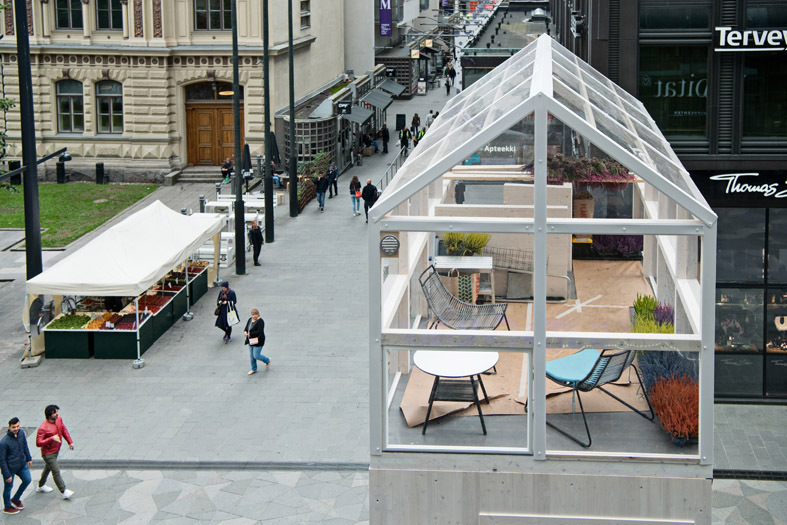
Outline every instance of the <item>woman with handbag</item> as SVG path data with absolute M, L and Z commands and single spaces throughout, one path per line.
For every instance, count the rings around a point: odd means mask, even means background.
M 237 299 L 234 291 L 230 289 L 228 281 L 221 282 L 221 288 L 217 300 L 217 307 L 214 313 L 217 317 L 215 326 L 224 331 L 224 340 L 225 344 L 229 343 L 231 339 L 232 326 L 238 323 L 239 319 L 236 307 L 236 303 Z
M 251 375 L 257 372 L 257 360 L 265 361 L 266 367 L 270 367 L 271 359 L 261 353 L 263 347 L 265 342 L 264 323 L 257 309 L 251 309 L 251 318 L 249 318 L 244 329 L 244 334 L 246 338 L 245 343 L 249 345 L 251 366 L 251 370 L 247 374 Z
M 361 186 L 361 184 L 357 176 L 353 176 L 349 185 L 350 192 L 353 210 L 353 216 L 357 216 L 360 215 Z

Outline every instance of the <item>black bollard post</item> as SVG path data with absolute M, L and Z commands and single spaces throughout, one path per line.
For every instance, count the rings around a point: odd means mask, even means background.
M 22 174 L 18 174 L 10 177 L 10 184 L 15 185 L 22 185 Z M 20 161 L 9 161 L 8 166 L 10 171 L 18 169 L 22 166 Z
M 206 198 L 204 194 L 200 194 L 199 197 L 199 207 L 200 213 L 205 213 L 206 203 Z
M 63 184 L 66 182 L 65 177 L 65 163 L 61 161 L 56 163 L 56 176 L 57 184 Z
M 104 184 L 104 164 L 100 162 L 96 164 L 96 184 L 100 185 Z

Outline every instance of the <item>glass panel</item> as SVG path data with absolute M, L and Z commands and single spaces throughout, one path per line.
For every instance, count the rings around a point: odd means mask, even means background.
M 123 115 L 113 115 L 112 120 L 112 133 L 123 133 Z
M 554 99 L 567 107 L 575 113 L 582 119 L 586 119 L 585 106 L 585 101 L 579 97 L 580 96 L 571 91 L 559 81 L 555 81 L 553 87 L 553 95 Z
M 57 9 L 57 20 L 56 24 L 57 28 L 61 29 L 65 29 L 69 28 L 69 15 L 67 9 Z
M 122 30 L 122 10 L 113 10 L 111 17 L 112 29 Z
M 734 354 L 718 353 L 715 357 L 715 394 L 720 397 L 761 397 L 763 392 L 763 354 Z
M 765 394 L 768 396 L 777 396 L 782 397 L 787 395 L 787 356 L 770 354 L 765 356 L 766 362 L 766 368 L 765 372 L 766 378 L 766 383 Z
M 186 86 L 187 100 L 214 100 L 214 93 L 213 84 L 209 82 L 202 82 L 204 83 L 193 84 Z M 218 85 L 216 90 L 218 92 Z
M 213 30 L 217 30 L 221 29 L 221 11 L 211 11 L 209 17 L 209 29 Z
M 207 16 L 206 12 L 202 11 L 197 11 L 195 17 L 195 25 L 196 29 L 201 29 L 203 30 L 208 29 L 207 24 Z
M 74 113 L 73 118 L 73 124 L 72 131 L 77 132 L 84 132 L 84 122 L 83 115 Z
M 231 7 L 232 6 L 228 5 L 223 10 L 224 16 L 223 25 L 222 29 L 228 30 L 232 30 Z M 229 2 L 226 3 L 229 4 Z
M 112 110 L 113 114 L 115 114 L 122 113 L 122 98 L 120 97 L 112 97 Z
M 787 60 L 783 51 L 778 53 L 747 53 L 745 57 L 744 80 L 744 107 L 743 132 L 745 137 L 787 137 L 787 99 L 784 92 L 784 87 L 787 83 Z
M 386 414 L 388 431 L 387 442 L 389 446 L 410 446 L 415 448 L 435 446 L 490 447 L 516 448 L 526 452 L 528 416 L 524 409 L 531 364 L 529 353 L 507 352 L 495 352 L 480 348 L 474 352 L 464 352 L 437 350 L 402 351 L 394 350 L 386 351 L 386 392 L 393 391 Z M 430 408 L 430 395 L 436 381 L 438 389 Z M 494 365 L 497 373 L 484 374 Z M 478 406 L 473 400 L 473 391 L 479 400 Z M 429 415 L 428 423 L 424 429 L 427 411 Z
M 102 133 L 110 133 L 110 119 L 108 114 L 99 113 L 98 118 L 98 131 Z
M 97 12 L 98 22 L 98 29 L 109 29 L 110 27 L 109 18 L 109 14 L 108 10 L 100 10 Z
M 71 7 L 71 27 L 80 29 L 83 27 L 82 18 L 82 4 L 80 0 L 72 0 Z
M 707 73 L 708 51 L 706 46 L 681 46 L 641 46 L 640 53 L 639 97 L 666 137 L 674 138 L 687 137 L 707 137 L 707 100 L 708 86 Z
M 62 80 L 56 83 L 56 92 L 59 94 L 82 94 L 82 84 L 75 80 Z
M 769 213 L 768 256 L 768 279 L 770 284 L 781 283 L 787 283 L 787 238 L 784 234 L 787 229 L 787 209 L 779 208 L 770 208 Z
M 762 339 L 763 323 L 762 319 L 763 297 L 762 290 L 749 290 L 729 288 L 718 288 L 716 294 L 716 310 L 715 351 L 720 352 L 758 352 L 762 350 Z
M 766 318 L 765 322 L 766 334 L 766 351 L 769 353 L 783 353 L 787 354 L 787 289 L 769 289 L 767 296 Z
M 102 81 L 97 84 L 97 95 L 122 95 L 122 84 L 114 81 Z
M 642 7 L 640 11 L 640 29 L 668 29 L 672 30 L 683 29 L 705 29 L 709 28 L 710 18 L 709 8 L 697 6 L 679 6 L 672 4 L 666 6 Z
M 58 121 L 58 132 L 67 132 L 71 131 L 70 115 L 66 113 L 60 113 Z
M 769 6 L 754 6 L 746 8 L 746 17 L 745 26 L 748 28 L 780 28 L 787 27 L 787 9 L 782 5 L 773 5 Z
M 717 282 L 743 282 L 762 283 L 764 275 L 765 209 L 723 208 L 714 209 L 718 215 Z

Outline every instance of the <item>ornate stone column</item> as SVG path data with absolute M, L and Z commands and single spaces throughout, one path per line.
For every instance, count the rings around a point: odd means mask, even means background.
M 83 5 L 82 8 L 83 35 L 83 38 L 88 39 L 90 38 L 90 20 L 89 9 L 88 5 L 90 0 L 81 0 Z
M 123 37 L 124 39 L 128 39 L 129 35 L 129 25 L 128 4 L 128 0 L 120 0 L 122 6 L 122 15 Z
M 51 28 L 50 29 L 49 12 L 49 0 L 41 0 L 41 33 L 42 37 L 49 37 Z

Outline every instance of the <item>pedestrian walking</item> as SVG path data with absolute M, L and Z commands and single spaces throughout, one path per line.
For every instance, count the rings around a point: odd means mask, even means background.
M 330 166 L 327 172 L 327 176 L 329 183 L 329 198 L 332 198 L 335 194 L 338 198 L 338 188 L 337 181 L 339 174 L 335 162 L 331 162 Z
M 377 188 L 372 183 L 371 179 L 367 179 L 367 183 L 362 191 L 361 196 L 364 201 L 364 207 L 366 219 L 366 223 L 368 223 L 368 210 L 373 206 L 377 199 Z
M 249 239 L 251 244 L 253 248 L 253 262 L 254 266 L 258 266 L 262 265 L 258 261 L 262 246 L 264 242 L 263 236 L 257 220 L 253 220 L 249 234 Z
M 455 83 L 456 71 L 454 67 L 453 62 L 449 62 L 448 67 L 448 74 L 450 81 L 451 86 L 453 87 Z
M 20 427 L 20 420 L 14 416 L 8 423 L 8 432 L 0 441 L 0 469 L 4 483 L 3 500 L 5 514 L 16 514 L 25 508 L 20 498 L 31 481 L 31 474 L 29 469 L 32 465 L 32 458 L 30 454 L 25 433 Z M 14 476 L 18 476 L 22 482 L 15 494 L 11 496 Z
M 260 316 L 258 309 L 255 308 L 250 311 L 251 316 L 248 320 L 244 328 L 245 344 L 249 345 L 251 368 L 247 375 L 255 374 L 257 371 L 257 361 L 260 360 L 266 364 L 266 368 L 270 368 L 271 359 L 261 353 L 263 347 L 265 342 L 264 321 Z
M 316 183 L 316 191 L 318 203 L 321 212 L 324 212 L 325 198 L 325 194 L 329 187 L 330 183 L 326 175 L 321 173 Z
M 361 186 L 361 184 L 357 176 L 353 176 L 349 185 L 350 194 L 352 203 L 353 215 L 354 216 L 360 215 Z
M 413 128 L 414 129 L 417 130 L 421 125 L 421 120 L 418 114 L 419 113 L 414 113 L 414 115 L 411 122 L 411 132 Z
M 386 124 L 383 124 L 379 134 L 383 144 L 383 154 L 388 154 L 388 143 L 390 139 L 390 134 Z
M 399 133 L 400 145 L 404 151 L 404 155 L 407 156 L 411 134 L 408 128 L 406 127 L 401 129 Z
M 413 134 L 413 141 L 414 145 L 413 146 L 414 148 L 419 144 L 425 133 L 425 132 L 424 128 L 420 128 L 417 132 Z
M 429 110 L 428 114 L 425 118 L 425 124 L 427 129 L 431 126 L 434 120 L 434 114 L 433 110 Z
M 224 341 L 226 345 L 231 341 L 232 326 L 239 322 L 236 306 L 237 298 L 235 292 L 231 290 L 228 281 L 221 282 L 221 290 L 218 295 L 217 302 L 217 307 L 214 312 L 217 317 L 215 326 L 224 331 Z
M 450 84 L 449 79 L 450 78 L 446 77 L 445 86 L 446 91 L 446 95 L 450 96 L 450 92 L 451 88 Z
M 67 442 L 70 450 L 74 449 L 73 441 L 59 414 L 59 407 L 55 405 L 50 405 L 45 408 L 45 420 L 38 429 L 36 439 L 36 446 L 41 449 L 42 458 L 45 465 L 35 492 L 48 493 L 53 491 L 52 487 L 47 486 L 46 482 L 50 472 L 55 483 L 62 495 L 63 499 L 70 499 L 74 492 L 67 487 L 61 476 L 57 458 L 64 438 Z

